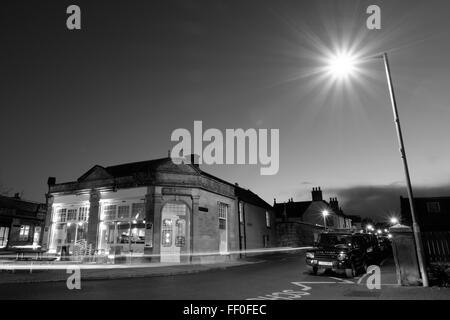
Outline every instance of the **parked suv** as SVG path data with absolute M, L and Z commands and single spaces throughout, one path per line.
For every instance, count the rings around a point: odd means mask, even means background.
M 380 246 L 379 241 L 377 236 L 373 234 L 361 234 L 366 242 L 367 263 L 370 265 L 379 265 L 381 261 L 383 258 L 382 250 Z
M 369 264 L 369 257 L 367 251 L 368 247 L 368 243 L 363 234 L 335 232 L 326 232 L 319 235 L 319 238 L 314 248 L 306 251 L 306 263 L 308 268 L 313 274 L 317 274 L 319 270 L 331 270 L 338 273 L 344 273 L 348 277 L 354 277 L 361 271 L 365 272 Z

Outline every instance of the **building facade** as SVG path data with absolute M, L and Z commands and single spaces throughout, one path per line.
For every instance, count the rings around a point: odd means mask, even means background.
M 40 246 L 43 235 L 46 212 L 46 204 L 34 202 L 22 200 L 17 193 L 14 197 L 0 196 L 0 250 L 12 250 L 25 247 L 34 247 L 36 248 Z
M 352 222 L 350 218 L 346 216 L 340 207 L 337 198 L 331 198 L 329 202 L 324 201 L 320 187 L 314 188 L 311 193 L 312 199 L 308 201 L 295 202 L 292 198 L 288 202 L 280 203 L 274 203 L 274 209 L 276 214 L 277 232 L 277 238 L 280 246 L 290 246 L 294 247 L 308 245 L 312 245 L 317 238 L 318 234 L 325 230 L 352 230 Z M 325 210 L 329 214 L 324 218 L 323 213 Z
M 422 232 L 431 231 L 450 231 L 450 197 L 414 197 L 414 204 L 417 217 L 420 228 Z M 400 197 L 401 217 L 401 223 L 412 226 L 412 220 L 410 207 L 408 198 Z
M 159 159 L 108 167 L 94 166 L 76 181 L 49 185 L 49 209 L 47 223 L 49 232 L 45 235 L 47 249 L 52 253 L 74 255 L 82 248 L 97 257 L 125 256 L 140 257 L 146 261 L 161 262 L 203 262 L 233 259 L 239 256 L 239 250 L 251 244 L 240 236 L 239 206 L 248 211 L 249 202 L 240 198 L 237 186 L 206 173 L 189 161 L 175 165 L 170 158 Z M 259 226 L 254 230 L 244 234 L 248 237 L 264 238 L 267 228 Z M 259 220 L 266 220 L 265 213 L 271 208 L 260 208 L 257 204 L 251 215 L 255 210 L 261 215 Z M 273 211 L 269 212 L 271 221 L 275 220 Z M 258 246 L 265 247 L 262 239 Z M 251 246 L 259 247 L 252 242 Z

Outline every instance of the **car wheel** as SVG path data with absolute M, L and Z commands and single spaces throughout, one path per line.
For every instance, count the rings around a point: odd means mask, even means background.
M 347 269 L 345 269 L 345 273 L 347 278 L 354 278 L 356 275 L 356 270 L 354 264 L 353 265 L 352 263 L 351 268 Z
M 313 267 L 311 272 L 313 275 L 317 275 L 318 271 L 318 267 Z

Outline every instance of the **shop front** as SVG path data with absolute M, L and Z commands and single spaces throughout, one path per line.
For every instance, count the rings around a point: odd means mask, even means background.
M 109 201 L 101 205 L 101 220 L 99 226 L 99 235 L 98 248 L 99 254 L 111 255 L 126 254 L 131 254 L 134 256 L 143 256 L 144 252 L 146 223 L 145 218 L 145 202 L 136 202 L 132 200 L 126 201 Z

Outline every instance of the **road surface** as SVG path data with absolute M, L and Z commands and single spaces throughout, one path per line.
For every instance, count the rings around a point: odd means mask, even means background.
M 214 270 L 192 274 L 159 277 L 137 278 L 109 280 L 81 281 L 81 289 L 68 290 L 65 282 L 34 283 L 26 284 L 0 284 L 0 299 L 143 299 L 160 300 L 173 299 L 190 300 L 203 299 L 207 300 L 228 299 L 290 300 L 329 299 L 450 299 L 450 290 L 435 288 L 405 288 L 396 286 L 395 283 L 386 283 L 386 278 L 381 278 L 382 286 L 380 290 L 376 289 L 369 290 L 366 285 L 367 274 L 354 279 L 347 279 L 334 274 L 324 274 L 316 276 L 306 273 L 304 253 L 276 255 L 267 258 L 265 262 L 233 267 L 223 270 Z

